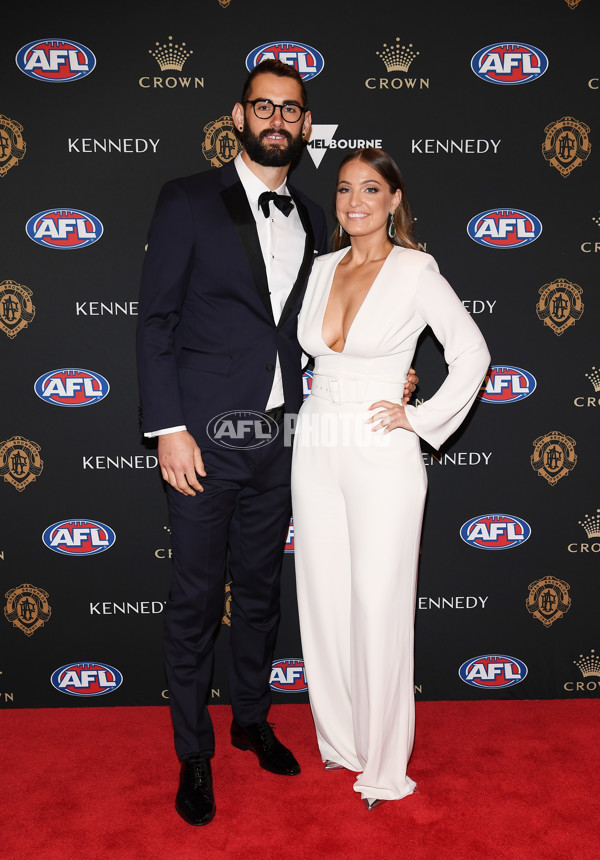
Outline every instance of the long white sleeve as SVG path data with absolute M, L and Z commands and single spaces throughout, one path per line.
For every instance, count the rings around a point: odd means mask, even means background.
M 417 310 L 444 348 L 444 355 L 448 368 L 448 376 L 436 393 L 420 406 L 406 406 L 406 415 L 415 432 L 436 449 L 458 428 L 465 418 L 479 390 L 489 365 L 490 355 L 481 332 L 448 283 L 439 273 L 435 262 L 432 258 L 419 277 L 416 298 Z

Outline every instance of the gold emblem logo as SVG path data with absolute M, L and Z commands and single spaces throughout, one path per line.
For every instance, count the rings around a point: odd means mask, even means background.
M 10 339 L 14 339 L 20 331 L 28 326 L 35 316 L 35 308 L 31 300 L 33 293 L 29 288 L 10 280 L 6 280 L 0 283 L 0 328 Z
M 23 127 L 17 122 L 1 114 L 0 115 L 0 177 L 5 176 L 12 167 L 18 164 L 20 160 L 24 157 L 26 150 L 26 145 L 22 137 Z
M 20 493 L 43 472 L 43 463 L 40 456 L 41 449 L 38 444 L 19 436 L 14 436 L 0 444 L 0 477 L 15 487 Z
M 400 44 L 401 40 L 400 37 L 396 37 L 395 44 L 391 45 L 383 44 L 382 50 L 376 52 L 384 64 L 388 72 L 392 72 L 396 71 L 403 72 L 407 72 L 414 59 L 419 55 L 419 51 L 413 51 L 413 47 L 412 43 L 407 46 Z
M 530 458 L 531 466 L 538 474 L 546 479 L 550 485 L 554 485 L 563 477 L 569 474 L 577 464 L 577 456 L 574 451 L 576 443 L 574 439 L 557 431 L 552 431 L 551 433 L 538 437 L 534 442 L 534 451 Z
M 231 626 L 231 606 L 232 598 L 231 585 L 231 581 L 225 584 L 224 599 L 223 612 L 221 620 L 221 623 L 227 626 Z
M 547 576 L 529 584 L 529 593 L 526 603 L 527 609 L 534 617 L 542 622 L 546 628 L 550 627 L 553 623 L 562 617 L 570 609 L 571 601 L 568 592 L 570 588 L 569 584 L 552 576 Z
M 47 622 L 51 614 L 51 608 L 48 602 L 49 593 L 30 584 L 23 584 L 8 591 L 5 595 L 7 601 L 4 611 L 6 619 L 15 627 L 19 628 L 28 636 L 32 635 Z
M 546 126 L 545 130 L 546 136 L 542 146 L 543 157 L 566 178 L 589 157 L 591 150 L 591 144 L 588 136 L 591 129 L 584 123 L 579 121 L 572 117 L 566 116 Z
M 220 6 L 224 8 L 226 8 L 230 5 L 231 1 L 232 0 L 218 0 Z M 576 1 L 579 2 L 579 0 Z
M 579 660 L 574 660 L 573 662 L 579 669 L 584 678 L 595 677 L 600 677 L 600 655 L 595 654 L 595 649 L 591 649 L 590 655 L 586 656 L 580 654 Z
M 570 9 L 574 9 L 578 6 L 581 1 L 582 0 L 565 0 Z
M 543 323 L 551 328 L 558 337 L 582 317 L 584 305 L 581 299 L 583 291 L 579 285 L 570 282 L 563 278 L 559 278 L 554 281 L 543 285 L 538 290 L 540 297 L 536 306 L 537 316 Z
M 215 167 L 219 167 L 232 160 L 240 150 L 240 146 L 234 131 L 232 116 L 225 115 L 214 121 L 207 123 L 204 127 L 205 138 L 202 144 L 202 151 L 205 158 Z
M 150 49 L 149 52 L 154 58 L 162 71 L 172 70 L 175 71 L 182 71 L 185 63 L 194 52 L 186 50 L 186 43 L 182 41 L 181 45 L 173 44 L 173 36 L 168 36 L 168 43 L 161 45 L 156 41 L 156 49 Z

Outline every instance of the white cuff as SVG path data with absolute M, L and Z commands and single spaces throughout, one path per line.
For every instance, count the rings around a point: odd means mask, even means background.
M 149 432 L 144 433 L 144 437 L 153 438 L 161 435 L 165 435 L 170 433 L 179 432 L 187 429 L 185 425 L 180 425 L 182 426 L 177 426 Z

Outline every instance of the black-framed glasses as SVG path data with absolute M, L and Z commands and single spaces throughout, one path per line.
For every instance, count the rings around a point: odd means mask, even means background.
M 268 119 L 273 116 L 276 108 L 280 109 L 282 118 L 287 122 L 294 123 L 300 120 L 307 109 L 294 102 L 282 104 L 276 104 L 267 99 L 255 99 L 253 100 L 247 100 L 245 104 L 252 105 L 254 113 L 259 119 Z

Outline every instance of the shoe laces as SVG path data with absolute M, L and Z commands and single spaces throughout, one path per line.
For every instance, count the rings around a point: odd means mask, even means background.
M 273 728 L 274 724 L 264 721 L 261 723 L 257 724 L 257 730 L 261 743 L 265 748 L 269 748 L 273 746 L 276 740 Z
M 195 788 L 210 788 L 210 772 L 208 760 L 204 758 L 192 758 L 188 760 L 188 770 L 189 776 Z

